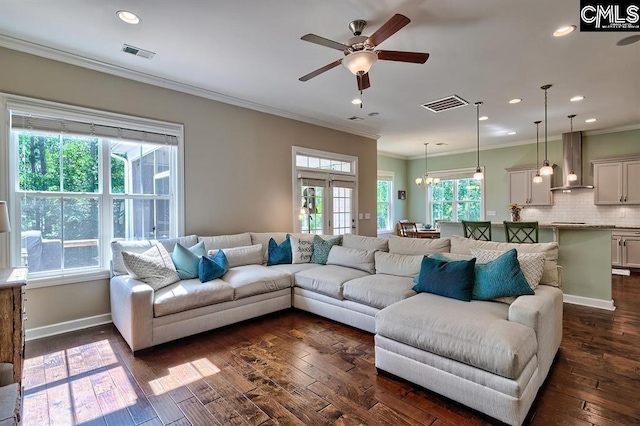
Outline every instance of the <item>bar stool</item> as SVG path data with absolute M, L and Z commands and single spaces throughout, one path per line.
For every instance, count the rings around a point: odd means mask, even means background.
M 505 233 L 507 242 L 524 243 L 537 243 L 539 234 L 538 229 L 538 222 L 518 222 L 504 221 Z
M 492 237 L 491 232 L 491 221 L 462 221 L 464 236 L 466 238 L 470 238 L 476 240 L 491 241 Z

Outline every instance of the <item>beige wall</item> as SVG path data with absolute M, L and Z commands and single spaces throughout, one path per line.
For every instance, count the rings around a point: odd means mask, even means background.
M 359 160 L 359 182 L 358 203 L 359 211 L 371 213 L 372 219 L 359 221 L 359 234 L 376 236 L 376 192 L 377 154 L 374 140 L 197 97 L 6 49 L 0 47 L 0 92 L 26 96 L 80 106 L 185 124 L 185 170 L 186 234 L 208 235 L 246 231 L 290 231 L 293 225 L 291 152 L 293 145 L 357 156 Z M 28 329 L 109 312 L 108 283 L 104 281 L 74 284 L 51 288 L 28 290 Z

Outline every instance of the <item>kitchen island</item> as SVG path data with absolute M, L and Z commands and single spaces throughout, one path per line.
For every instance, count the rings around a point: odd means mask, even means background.
M 539 242 L 550 242 L 557 241 L 559 245 L 559 255 L 558 264 L 562 266 L 562 286 L 565 302 L 591 306 L 611 310 L 615 309 L 612 297 L 611 260 L 611 231 L 616 226 L 607 224 L 569 223 L 541 223 L 539 225 Z M 458 222 L 448 222 L 444 221 L 440 223 L 441 238 L 453 235 L 463 235 L 462 223 Z M 499 242 L 506 241 L 503 223 L 492 223 L 492 240 Z

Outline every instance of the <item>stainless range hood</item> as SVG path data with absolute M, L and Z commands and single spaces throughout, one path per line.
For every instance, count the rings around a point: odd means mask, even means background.
M 582 154 L 582 131 L 578 131 L 571 133 L 562 133 L 563 143 L 562 186 L 551 188 L 552 191 L 561 191 L 569 192 L 574 189 L 593 189 L 593 185 L 583 185 Z M 578 178 L 576 181 L 568 181 L 567 177 L 571 173 L 572 169 Z

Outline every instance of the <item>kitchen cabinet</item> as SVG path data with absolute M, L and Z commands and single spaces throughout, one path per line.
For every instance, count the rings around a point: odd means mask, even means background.
M 640 204 L 640 174 L 640 158 L 631 158 L 629 159 L 620 159 L 598 160 L 593 162 L 594 172 L 594 204 L 599 205 L 635 205 Z
M 526 206 L 551 206 L 553 203 L 551 188 L 552 176 L 542 176 L 543 182 L 534 184 L 533 179 L 537 172 L 537 168 L 528 168 L 526 169 L 507 169 L 509 178 L 510 203 Z
M 612 233 L 612 266 L 632 268 L 640 268 L 640 231 L 631 230 L 625 231 L 614 230 Z

